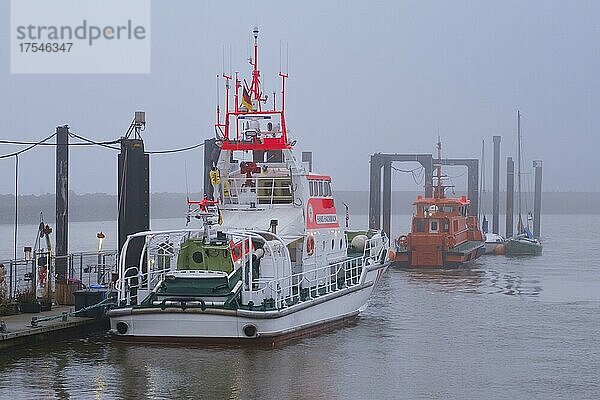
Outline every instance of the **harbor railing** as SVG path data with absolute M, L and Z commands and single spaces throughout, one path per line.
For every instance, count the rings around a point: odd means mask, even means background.
M 51 287 L 55 289 L 57 263 L 67 263 L 67 274 L 66 279 L 67 283 L 85 288 L 96 284 L 107 285 L 111 283 L 112 276 L 117 267 L 118 255 L 116 249 L 98 252 L 83 252 L 73 253 L 63 256 L 58 256 L 45 252 L 33 252 L 30 258 L 12 259 L 4 261 L 0 260 L 0 303 L 14 301 L 18 299 L 21 294 L 26 292 L 35 293 L 50 281 Z

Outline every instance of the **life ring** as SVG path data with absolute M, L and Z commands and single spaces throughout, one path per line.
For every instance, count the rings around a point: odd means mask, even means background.
M 41 267 L 38 271 L 38 280 L 40 284 L 44 284 L 46 283 L 47 275 L 47 270 L 45 267 Z
M 307 253 L 308 255 L 312 255 L 314 253 L 314 249 L 315 245 L 314 238 L 312 235 L 309 235 L 307 239 Z
M 243 243 L 245 242 L 245 245 L 247 252 L 249 248 L 249 243 L 248 238 L 244 240 L 237 243 L 234 243 L 232 239 L 229 244 L 229 245 L 231 252 L 232 259 L 235 263 L 236 262 L 242 258 Z
M 402 247 L 408 247 L 408 239 L 407 235 L 401 235 L 397 240 L 397 244 Z

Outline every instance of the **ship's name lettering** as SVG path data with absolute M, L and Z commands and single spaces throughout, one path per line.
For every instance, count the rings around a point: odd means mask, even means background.
M 316 216 L 316 223 L 319 224 L 326 224 L 337 223 L 337 215 L 335 214 L 322 214 Z

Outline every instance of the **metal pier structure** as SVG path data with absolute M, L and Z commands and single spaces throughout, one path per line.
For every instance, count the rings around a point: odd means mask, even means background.
M 391 166 L 393 162 L 418 162 L 423 166 L 425 175 L 425 197 L 432 197 L 434 159 L 432 154 L 392 154 L 376 153 L 370 156 L 370 184 L 369 207 L 369 228 L 377 230 L 382 229 L 390 238 L 391 230 L 391 195 L 392 191 L 391 178 Z M 442 165 L 467 167 L 467 191 L 471 204 L 469 215 L 478 215 L 479 193 L 478 181 L 479 177 L 479 159 L 446 158 L 442 160 Z M 382 187 L 382 168 L 383 170 L 383 190 Z M 381 222 L 383 213 L 383 224 Z
M 0 262 L 0 348 L 38 341 L 50 336 L 54 338 L 72 331 L 80 331 L 85 326 L 97 326 L 96 321 L 102 312 L 92 318 L 81 317 L 80 311 L 64 313 L 66 307 L 74 305 L 86 311 L 87 307 L 101 301 L 98 291 L 107 297 L 116 275 L 119 254 L 116 250 L 102 251 L 101 245 L 104 234 L 100 232 L 98 251 L 75 253 L 69 253 L 68 246 L 69 222 L 69 137 L 74 136 L 89 143 L 102 145 L 70 133 L 68 124 L 56 127 L 56 206 L 55 247 L 50 239 L 51 227 L 41 225 L 40 232 L 46 239 L 46 248 L 24 247 L 24 257 L 19 259 L 17 255 L 16 242 L 17 229 L 15 224 L 15 254 L 13 259 Z M 149 229 L 149 153 L 144 150 L 144 144 L 140 134 L 145 126 L 145 113 L 137 111 L 125 137 L 109 143 L 120 143 L 120 153 L 118 157 L 118 236 L 121 245 L 130 234 Z M 138 263 L 144 243 L 138 243 L 139 252 L 130 254 Z M 15 215 L 18 215 L 18 192 L 15 188 Z M 88 301 L 87 294 L 92 294 L 95 303 L 82 305 Z M 55 317 L 48 317 L 39 312 L 44 309 Z M 33 320 L 28 326 L 25 322 L 29 319 Z M 95 286 L 98 290 L 88 291 Z M 78 294 L 81 301 L 77 304 Z

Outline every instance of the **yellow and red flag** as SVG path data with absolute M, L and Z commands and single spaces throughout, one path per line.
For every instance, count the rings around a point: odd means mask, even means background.
M 251 98 L 248 92 L 244 86 L 243 90 L 242 99 L 242 106 L 246 107 L 249 111 L 253 111 L 253 108 Z

